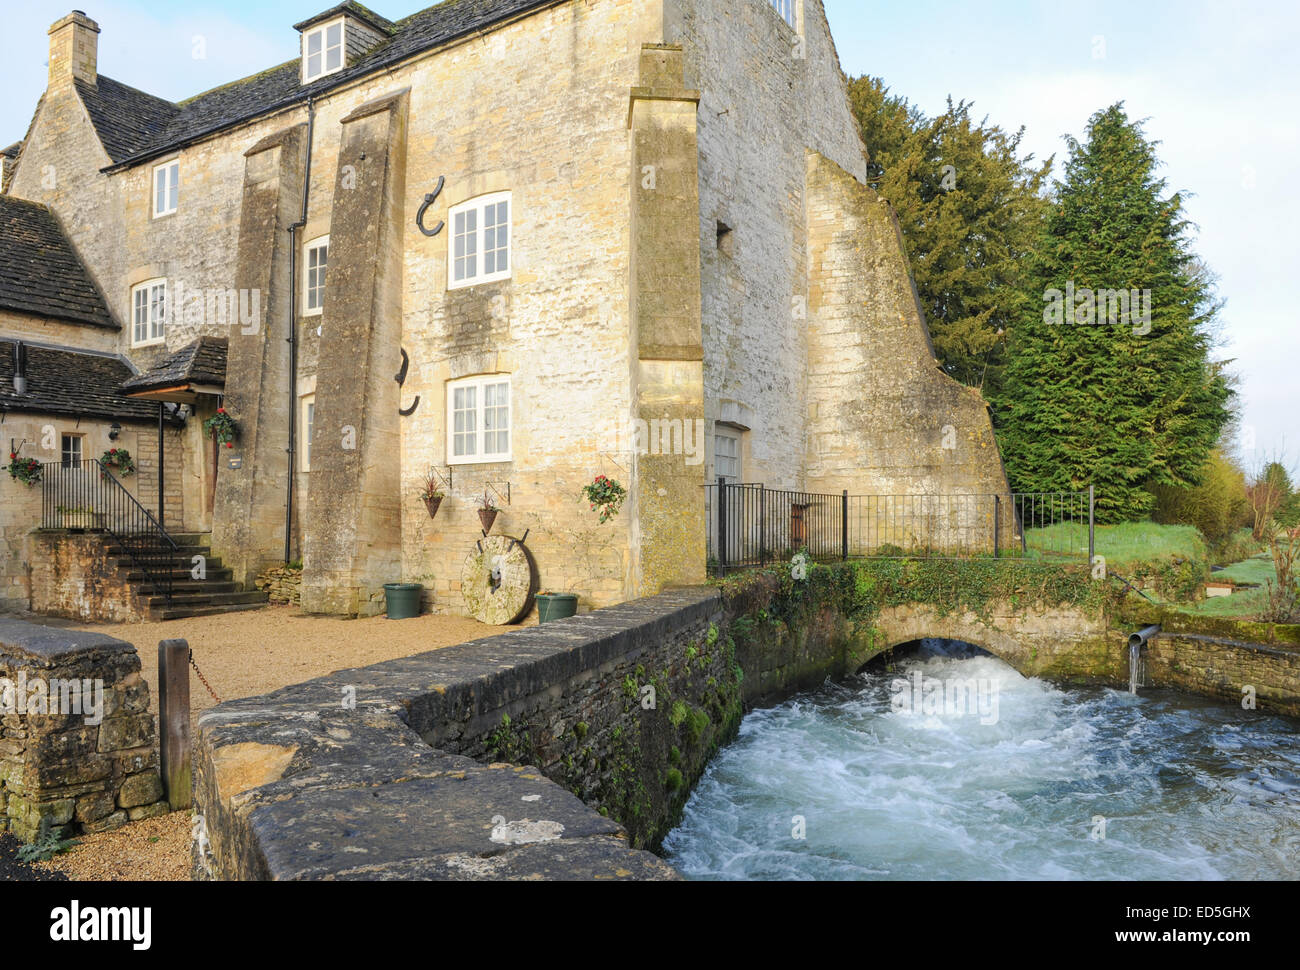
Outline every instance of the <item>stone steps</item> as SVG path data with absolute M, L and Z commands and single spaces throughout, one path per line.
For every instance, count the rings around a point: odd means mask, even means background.
M 223 566 L 221 558 L 211 555 L 210 536 L 188 534 L 172 536 L 178 547 L 173 554 L 149 559 L 157 566 L 151 573 L 140 567 L 131 556 L 127 544 L 110 537 L 104 539 L 109 560 L 117 567 L 118 575 L 144 602 L 153 620 L 168 620 L 246 611 L 262 608 L 269 602 L 269 593 L 256 590 L 247 590 L 234 580 L 233 570 Z M 205 579 L 197 580 L 193 577 L 194 559 L 197 555 L 205 558 Z M 162 588 L 154 580 L 160 573 L 171 581 L 171 600 L 167 599 Z

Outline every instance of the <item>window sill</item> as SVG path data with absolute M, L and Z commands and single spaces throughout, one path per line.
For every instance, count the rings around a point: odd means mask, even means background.
M 502 274 L 496 274 L 491 276 L 479 277 L 470 280 L 458 282 L 450 282 L 448 285 L 448 291 L 465 289 L 471 289 L 475 287 L 500 282 L 509 281 L 512 277 L 512 271 Z
M 513 456 L 501 456 L 493 455 L 493 456 L 477 458 L 454 457 L 449 457 L 448 461 L 448 465 L 453 467 L 458 466 L 471 465 L 505 464 L 509 464 L 513 462 Z

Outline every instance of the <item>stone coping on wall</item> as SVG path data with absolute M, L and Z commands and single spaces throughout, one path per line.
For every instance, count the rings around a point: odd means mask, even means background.
M 360 669 L 345 670 L 263 696 L 225 703 L 200 716 L 195 752 L 196 805 L 203 818 L 195 859 L 195 877 L 292 880 L 323 879 L 515 879 L 654 880 L 679 878 L 658 856 L 630 848 L 622 828 L 531 767 L 482 763 L 438 749 L 465 735 L 488 732 L 501 724 L 503 714 L 518 716 L 551 701 L 577 679 L 595 677 L 686 624 L 721 614 L 721 596 L 715 589 L 678 590 L 561 621 Z

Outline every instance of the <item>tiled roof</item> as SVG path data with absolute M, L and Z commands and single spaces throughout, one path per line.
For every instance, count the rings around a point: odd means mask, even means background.
M 347 1 L 294 25 L 295 30 L 302 31 L 309 27 L 342 14 L 347 13 L 369 24 L 381 32 L 391 34 L 397 29 L 397 25 L 353 0 Z
M 180 350 L 166 357 L 143 374 L 124 382 L 122 390 L 127 393 L 138 392 L 188 384 L 225 386 L 228 342 L 226 338 L 202 337 Z
M 55 218 L 45 206 L 4 195 L 0 197 L 0 308 L 25 313 L 116 330 L 120 329 L 111 316 L 97 287 Z
M 0 155 L 12 158 L 16 158 L 19 154 L 24 142 L 20 141 L 0 151 Z
M 181 111 L 176 105 L 101 75 L 94 86 L 80 79 L 74 79 L 74 83 L 106 152 L 115 163 L 146 150 L 164 136 L 170 124 Z
M 120 357 L 26 345 L 28 389 L 20 398 L 14 391 L 15 340 L 0 340 L 0 410 L 83 416 L 127 420 L 158 420 L 158 402 L 129 399 L 119 391 L 122 384 L 133 375 L 130 368 Z
M 558 0 L 446 0 L 393 24 L 391 38 L 381 43 L 349 67 L 303 86 L 298 58 L 257 75 L 220 87 L 171 107 L 177 111 L 161 130 L 147 138 L 136 135 L 137 148 L 128 155 L 119 156 L 110 151 L 116 167 L 147 161 L 197 139 L 273 111 L 292 106 L 422 52 L 526 12 L 555 4 Z M 140 102 L 134 90 L 118 84 L 112 91 L 134 92 L 117 110 L 131 119 L 123 124 L 135 133 L 151 131 L 166 116 L 165 101 Z M 101 139 L 120 137 L 107 135 L 96 120 Z M 101 96 L 107 90 L 100 76 Z M 109 125 L 108 111 L 100 111 Z

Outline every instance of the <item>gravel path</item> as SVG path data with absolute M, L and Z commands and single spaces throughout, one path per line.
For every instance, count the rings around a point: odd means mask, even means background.
M 54 625 L 100 632 L 135 644 L 141 658 L 143 674 L 151 687 L 151 709 L 157 713 L 157 644 L 162 639 L 187 639 L 197 664 L 222 700 L 254 696 L 344 669 L 366 666 L 503 633 L 515 628 L 486 626 L 473 620 L 451 616 L 426 616 L 397 622 L 381 618 L 350 620 L 305 616 L 293 607 L 281 606 L 254 611 L 158 623 L 88 625 L 49 620 Z M 9 835 L 0 840 L 0 879 L 147 880 L 185 880 L 189 879 L 192 812 L 180 812 L 127 825 L 111 832 L 81 837 L 79 846 L 37 867 L 24 867 L 13 857 L 19 844 Z M 197 716 L 216 704 L 191 670 L 192 731 L 197 729 Z M 35 617 L 22 617 L 33 622 L 48 622 Z
M 0 882 L 31 881 L 66 881 L 69 877 L 64 873 L 48 869 L 42 864 L 31 864 L 20 861 L 16 855 L 21 843 L 11 834 L 3 831 L 0 835 Z

